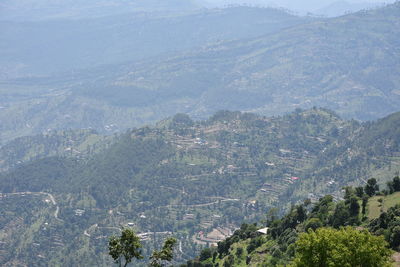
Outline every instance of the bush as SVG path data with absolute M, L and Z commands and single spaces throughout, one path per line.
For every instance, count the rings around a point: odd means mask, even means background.
M 367 231 L 359 231 L 349 227 L 338 230 L 331 228 L 318 228 L 315 232 L 311 230 L 307 233 L 301 234 L 296 244 L 296 255 L 292 266 L 304 267 L 325 266 L 353 266 L 376 267 L 391 266 L 390 263 L 391 250 L 387 248 L 388 244 L 383 237 L 374 236 Z

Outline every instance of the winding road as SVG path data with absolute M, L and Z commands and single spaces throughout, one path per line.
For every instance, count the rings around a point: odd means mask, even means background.
M 236 201 L 240 201 L 240 199 L 234 199 L 218 197 L 208 197 L 211 198 L 218 198 L 218 200 L 216 201 L 207 203 L 199 204 L 183 205 L 185 204 L 175 205 L 168 205 L 163 207 L 166 207 L 185 207 L 200 207 L 209 206 L 214 204 L 218 204 L 220 202 Z
M 44 195 L 48 197 L 51 203 L 55 206 L 56 206 L 56 211 L 55 209 L 54 215 L 55 219 L 59 221 L 64 221 L 58 217 L 59 212 L 60 210 L 59 206 L 58 206 L 55 198 L 51 193 L 45 192 L 35 192 L 25 191 L 27 192 L 23 192 L 5 193 L 0 193 L 0 196 L 6 196 L 4 197 L 11 196 L 20 196 L 31 195 L 35 196 Z

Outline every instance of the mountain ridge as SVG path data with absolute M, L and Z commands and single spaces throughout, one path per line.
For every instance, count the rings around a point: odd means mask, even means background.
M 180 55 L 170 55 L 165 59 L 152 59 L 119 65 L 110 65 L 74 74 L 75 77 L 46 78 L 39 87 L 37 79 L 24 78 L 20 83 L 3 81 L 2 91 L 16 88 L 12 96 L 5 95 L 6 102 L 0 104 L 3 108 L 1 114 L 3 139 L 9 140 L 11 131 L 15 136 L 15 128 L 20 132 L 16 136 L 42 132 L 48 129 L 71 128 L 92 128 L 104 133 L 106 125 L 115 125 L 120 132 L 130 127 L 158 121 L 163 117 L 181 112 L 189 114 L 195 118 L 204 118 L 220 109 L 242 110 L 270 115 L 284 114 L 298 108 L 324 107 L 336 110 L 341 116 L 363 120 L 379 118 L 396 111 L 400 101 L 398 72 L 400 68 L 398 37 L 399 33 L 399 2 L 383 8 L 360 12 L 333 19 L 325 19 L 287 28 L 278 32 L 251 39 L 222 42 Z M 50 118 L 43 114 L 56 114 Z M 15 110 L 19 110 L 15 118 Z M 35 117 L 31 111 L 35 109 Z M 35 97 L 29 92 L 35 92 Z
M 47 138 L 40 137 L 24 138 L 13 141 L 14 153 L 8 146 L 6 155 L 15 155 L 8 161 L 9 171 L 0 173 L 1 207 L 9 216 L 0 221 L 5 251 L 2 264 L 17 258 L 31 264 L 66 261 L 70 266 L 83 264 L 76 255 L 80 251 L 85 251 L 86 264 L 108 265 L 105 237 L 117 232 L 118 228 L 133 224 L 139 233 L 159 232 L 156 238 L 146 237 L 144 253 L 150 253 L 160 236 L 172 232 L 182 243 L 182 252 L 177 257 L 179 261 L 193 258 L 202 245 L 211 241 L 195 237 L 200 230 L 209 233 L 220 227 L 225 234 L 231 231 L 242 221 L 259 221 L 269 209 L 279 204 L 283 211 L 305 198 L 316 199 L 326 194 L 332 194 L 336 200 L 342 199 L 342 186 L 363 184 L 369 177 L 379 177 L 382 185 L 400 166 L 400 140 L 397 134 L 400 118 L 400 112 L 378 121 L 362 123 L 342 119 L 332 111 L 317 108 L 309 110 L 299 110 L 280 117 L 267 117 L 248 113 L 220 111 L 205 121 L 194 121 L 184 114 L 178 114 L 153 126 L 134 129 L 110 138 L 102 139 L 90 133 L 55 133 Z M 34 249 L 26 249 L 27 243 L 17 237 L 11 241 L 10 236 L 29 236 L 29 240 L 42 245 Z M 20 253 L 14 256 L 9 253 L 17 248 L 23 248 L 28 254 Z M 47 193 L 51 193 L 57 204 L 44 201 Z M 29 198 L 31 207 L 25 211 L 20 209 Z M 28 256 L 29 252 L 44 255 L 47 259 Z M 52 229 L 50 235 L 44 229 Z M 76 149 L 80 152 L 67 153 Z

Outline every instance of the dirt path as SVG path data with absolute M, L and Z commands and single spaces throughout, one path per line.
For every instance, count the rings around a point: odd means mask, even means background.
M 218 204 L 219 202 L 236 201 L 240 201 L 240 199 L 232 199 L 226 198 L 222 199 L 220 197 L 219 200 L 212 202 L 200 204 L 184 205 L 185 204 L 177 205 L 171 205 L 163 206 L 168 208 L 181 207 L 202 207 L 209 206 L 214 204 Z
M 171 190 L 180 192 L 182 194 L 186 194 L 187 196 L 187 193 L 183 190 L 175 188 L 164 186 L 160 186 L 160 188 L 170 189 Z
M 84 230 L 84 235 L 88 237 L 92 236 L 89 234 L 89 230 L 90 232 L 92 228 L 94 228 L 98 227 L 98 224 L 93 224 L 95 225 L 90 226 L 88 229 Z
M 398 252 L 397 252 L 392 255 L 392 259 L 395 261 L 394 266 L 399 267 L 400 267 L 400 253 Z
M 57 220 L 62 221 L 64 221 L 58 217 L 58 216 L 60 209 L 53 195 L 49 193 L 44 192 L 40 192 L 40 193 L 45 194 L 47 195 L 52 203 L 52 204 L 56 206 L 56 209 L 54 213 L 54 216 Z

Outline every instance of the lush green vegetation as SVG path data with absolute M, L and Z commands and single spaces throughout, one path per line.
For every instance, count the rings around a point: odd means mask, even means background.
M 110 137 L 100 135 L 93 130 L 71 130 L 67 131 L 51 131 L 45 134 L 17 138 L 0 147 L 0 170 L 3 171 L 14 168 L 23 163 L 43 158 L 54 156 L 60 156 L 74 158 L 81 160 L 86 159 L 91 156 L 110 145 Z
M 125 228 L 121 232 L 121 236 L 119 237 L 114 236 L 110 237 L 109 244 L 109 254 L 120 267 L 124 266 L 125 267 L 135 259 L 142 259 L 143 257 L 141 254 L 141 248 L 142 246 L 140 242 L 140 238 L 136 235 L 132 229 Z
M 391 251 L 387 248 L 387 244 L 382 237 L 373 236 L 367 231 L 360 231 L 350 227 L 346 227 L 339 230 L 327 228 L 319 228 L 315 232 L 311 230 L 310 232 L 301 234 L 296 242 L 296 254 L 292 266 L 303 267 L 326 266 L 361 266 L 376 267 L 393 266 L 390 262 Z
M 148 259 L 155 247 L 159 247 L 165 237 L 172 233 L 178 238 L 180 251 L 174 260 L 181 262 L 194 257 L 200 248 L 218 242 L 226 237 L 244 221 L 251 222 L 261 221 L 265 213 L 273 207 L 280 206 L 277 216 L 287 211 L 302 212 L 292 208 L 294 204 L 308 197 L 313 201 L 329 193 L 337 200 L 343 197 L 341 191 L 343 186 L 365 184 L 367 177 L 377 177 L 381 189 L 386 187 L 386 178 L 398 170 L 399 156 L 399 135 L 391 135 L 390 127 L 397 131 L 400 112 L 375 122 L 363 123 L 343 120 L 330 110 L 316 109 L 300 110 L 281 117 L 270 118 L 248 113 L 221 111 L 205 121 L 194 121 L 186 115 L 179 114 L 154 126 L 135 129 L 105 139 L 91 132 L 58 132 L 49 137 L 39 136 L 14 140 L 12 146 L 5 146 L 4 154 L 13 156 L 6 160 L 9 171 L 0 173 L 0 189 L 3 194 L 1 212 L 8 215 L 0 234 L 5 254 L 2 264 L 18 259 L 31 265 L 40 265 L 46 262 L 79 265 L 84 258 L 89 265 L 106 266 L 112 261 L 107 255 L 107 236 L 118 233 L 120 228 L 132 225 L 143 240 L 143 255 Z M 336 210 L 337 214 L 362 213 L 362 197 L 350 199 Z M 307 228 L 315 228 L 328 218 L 317 218 L 307 221 Z M 261 240 L 252 242 L 252 248 L 238 253 L 246 256 L 257 250 Z M 36 200 L 29 204 L 37 208 L 27 210 L 21 206 L 32 196 Z M 340 218 L 356 223 L 363 218 L 353 216 Z M 339 218 L 332 221 L 335 226 L 343 223 Z M 23 249 L 35 242 L 35 249 Z M 82 153 L 65 151 L 69 147 Z M 388 192 L 396 187 L 392 180 Z M 28 257 L 26 253 L 36 253 L 34 257 Z M 279 235 L 284 229 L 273 230 Z M 18 205 L 3 204 L 15 201 Z
M 397 192 L 387 196 L 375 196 L 369 200 L 368 205 L 368 215 L 370 219 L 378 218 L 380 214 L 384 211 L 386 212 L 388 209 L 394 207 L 398 202 L 400 198 L 400 193 L 398 192 Z
M 373 193 L 382 197 L 390 199 L 396 204 L 386 211 L 381 211 L 378 218 L 369 221 L 368 217 L 370 210 L 365 208 L 375 201 L 375 196 L 371 197 L 363 191 L 369 187 L 360 188 L 345 187 L 344 200 L 335 202 L 329 194 L 313 204 L 308 200 L 301 204 L 294 205 L 286 215 L 279 220 L 271 209 L 267 215 L 267 219 L 261 225 L 253 224 L 244 224 L 230 237 L 224 241 L 218 243 L 218 247 L 204 249 L 196 260 L 188 261 L 186 266 L 241 266 L 245 264 L 249 266 L 354 266 L 390 266 L 390 257 L 393 253 L 389 248 L 400 251 L 400 229 L 398 225 L 400 221 L 400 200 L 398 192 L 385 196 L 386 191 Z M 256 230 L 268 226 L 268 231 L 266 235 Z M 396 181 L 400 177 L 396 177 L 392 180 Z

